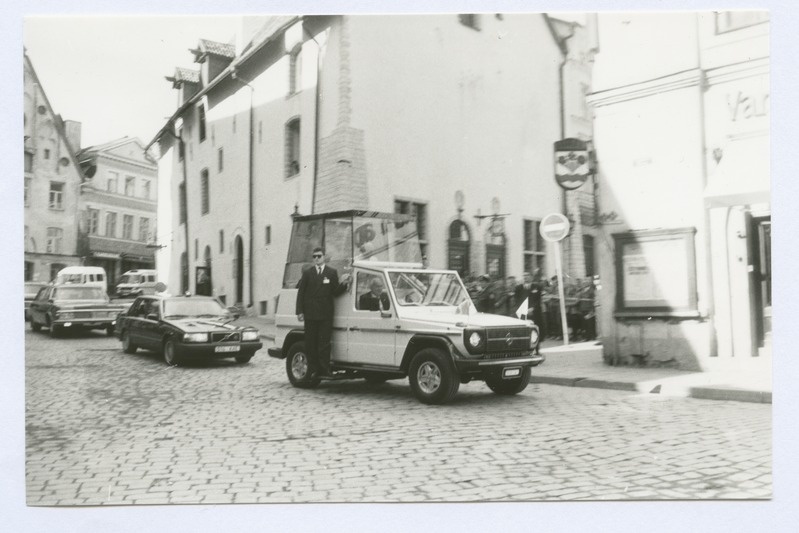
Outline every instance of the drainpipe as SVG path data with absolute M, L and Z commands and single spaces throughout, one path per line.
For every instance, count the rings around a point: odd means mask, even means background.
M 254 277 L 253 273 L 254 269 L 253 257 L 254 233 L 254 122 L 254 107 L 253 103 L 254 95 L 254 88 L 248 83 L 239 77 L 235 68 L 232 72 L 232 79 L 242 84 L 250 89 L 249 116 L 249 127 L 248 182 L 249 192 L 248 197 L 249 221 L 248 258 L 249 262 L 248 277 L 248 283 L 249 287 L 248 294 L 248 307 L 254 306 L 254 290 L 253 283 Z
M 315 211 L 315 202 L 317 193 L 319 150 L 320 140 L 319 136 L 320 128 L 320 107 L 321 93 L 320 89 L 321 75 L 322 70 L 321 65 L 322 52 L 320 44 L 305 26 L 303 20 L 303 32 L 317 45 L 316 72 L 315 94 L 314 139 L 314 159 L 313 172 L 312 199 L 310 212 L 312 215 Z

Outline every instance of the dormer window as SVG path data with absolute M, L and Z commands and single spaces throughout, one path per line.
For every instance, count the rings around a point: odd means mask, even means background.
M 300 118 L 295 118 L 287 123 L 285 132 L 286 152 L 286 178 L 292 177 L 300 173 Z

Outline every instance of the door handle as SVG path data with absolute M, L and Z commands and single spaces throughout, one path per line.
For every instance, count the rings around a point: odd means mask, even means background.
M 352 326 L 348 328 L 350 332 L 351 331 L 360 331 L 360 328 L 357 326 Z

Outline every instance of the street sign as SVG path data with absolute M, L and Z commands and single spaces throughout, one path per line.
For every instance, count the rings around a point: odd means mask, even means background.
M 556 242 L 560 241 L 568 235 L 570 228 L 569 219 L 560 213 L 552 213 L 545 216 L 541 222 L 539 227 L 539 231 L 542 238 L 549 242 Z
M 589 161 L 590 161 L 590 156 L 587 143 L 575 138 L 567 138 L 554 143 L 555 175 L 556 182 L 565 190 L 574 190 L 582 186 L 588 178 L 591 172 Z

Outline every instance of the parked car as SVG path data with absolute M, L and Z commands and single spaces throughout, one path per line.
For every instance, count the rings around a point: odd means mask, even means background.
M 25 282 L 24 301 L 24 311 L 25 321 L 30 321 L 30 315 L 29 311 L 31 302 L 32 302 L 38 293 L 43 287 L 47 286 L 47 282 Z
M 103 292 L 107 293 L 108 289 L 107 284 L 107 276 L 105 271 L 102 267 L 90 266 L 70 266 L 62 269 L 56 274 L 55 284 L 62 285 L 80 285 L 97 286 L 102 288 Z
M 115 291 L 115 295 L 120 298 L 134 297 L 144 295 L 150 295 L 155 293 L 156 279 L 156 270 L 138 269 L 140 270 L 130 270 L 124 273 L 119 279 L 116 285 Z
M 270 356 L 286 360 L 287 378 L 297 388 L 314 388 L 324 379 L 365 379 L 371 382 L 408 378 L 412 392 L 421 403 L 442 404 L 453 398 L 461 384 L 480 379 L 496 394 L 513 395 L 523 391 L 530 382 L 531 368 L 544 362 L 544 356 L 538 354 L 539 329 L 532 321 L 477 312 L 457 271 L 424 269 L 415 222 L 411 216 L 353 211 L 295 217 L 283 285 L 277 306 L 275 347 L 268 350 Z M 297 280 L 308 257 L 307 251 L 321 241 L 312 227 L 325 227 L 324 237 L 339 256 L 331 255 L 330 263 L 351 277 L 350 291 L 336 298 L 331 343 L 331 376 L 317 377 L 310 366 L 304 338 L 304 324 L 296 317 Z M 383 287 L 381 294 L 367 297 L 369 290 Z M 361 251 L 359 256 L 347 256 L 347 249 Z
M 165 362 L 169 365 L 177 365 L 187 360 L 202 359 L 235 358 L 238 363 L 247 363 L 262 346 L 258 329 L 231 324 L 237 318 L 214 297 L 191 295 L 176 296 L 154 295 L 137 297 L 126 311 L 119 315 L 116 328 L 124 351 L 131 354 L 142 348 L 162 353 Z
M 109 335 L 114 335 L 116 318 L 123 308 L 111 303 L 107 295 L 101 287 L 82 285 L 49 285 L 40 289 L 30 306 L 30 321 L 32 330 L 38 332 L 43 327 L 47 327 L 52 337 L 56 337 L 65 329 L 105 329 Z

